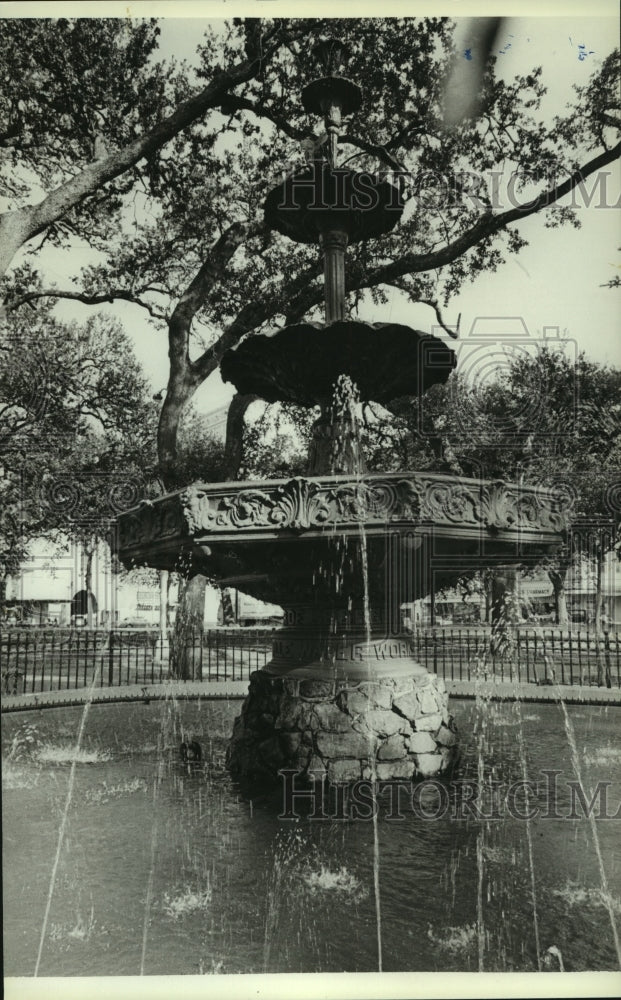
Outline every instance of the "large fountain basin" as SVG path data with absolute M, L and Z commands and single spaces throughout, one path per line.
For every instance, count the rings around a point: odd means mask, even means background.
M 224 755 L 239 702 L 168 702 L 91 707 L 85 726 L 43 948 L 40 976 L 139 975 L 145 926 L 144 970 L 146 974 L 376 971 L 377 939 L 373 890 L 373 824 L 331 819 L 280 820 L 281 802 L 243 797 L 224 767 Z M 477 896 L 480 883 L 483 957 L 485 971 L 537 971 L 532 891 L 526 823 L 507 816 L 491 822 L 446 817 L 425 821 L 404 808 L 404 820 L 390 819 L 390 799 L 386 789 L 378 823 L 383 950 L 385 971 L 477 971 L 478 965 Z M 33 975 L 82 710 L 68 707 L 3 717 L 4 975 Z M 611 927 L 601 894 L 600 874 L 589 821 L 537 818 L 531 823 L 534 880 L 542 952 L 557 947 L 568 971 L 617 969 Z M 527 776 L 540 783 L 542 768 L 560 770 L 555 804 L 564 817 L 570 808 L 568 780 L 575 780 L 562 713 L 558 705 L 485 704 L 457 701 L 462 745 L 461 780 L 475 778 L 480 761 L 485 775 L 508 783 L 524 776 L 518 736 L 522 727 Z M 621 756 L 618 708 L 568 706 L 567 710 L 581 754 L 583 778 L 589 785 L 614 778 Z M 621 874 L 617 822 L 596 821 L 602 857 L 617 918 L 621 905 Z M 189 733 L 203 746 L 203 767 L 189 771 L 179 761 L 178 744 Z M 608 792 L 611 813 L 620 799 L 617 781 Z M 432 811 L 438 796 L 430 786 L 426 801 Z M 481 711 L 485 713 L 485 746 L 480 745 Z
M 362 544 L 367 549 L 370 605 L 382 607 L 386 599 L 387 572 L 392 574 L 395 557 L 411 570 L 400 574 L 401 592 L 387 595 L 394 605 L 427 594 L 434 579 L 437 587 L 466 572 L 504 559 L 527 564 L 559 546 L 568 524 L 568 511 L 554 490 L 422 472 L 344 476 L 301 477 L 289 480 L 197 484 L 141 504 L 119 516 L 114 546 L 125 566 L 146 565 L 185 573 L 203 572 L 215 580 L 276 603 L 329 602 L 336 608 L 335 569 L 345 582 L 340 599 L 361 597 L 363 579 L 360 567 Z

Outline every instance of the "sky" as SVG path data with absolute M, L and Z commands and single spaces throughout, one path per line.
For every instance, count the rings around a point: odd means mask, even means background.
M 460 338 L 450 344 L 457 350 L 459 368 L 473 369 L 483 356 L 488 377 L 508 349 L 513 350 L 516 343 L 534 344 L 543 338 L 565 344 L 563 349 L 573 354 L 583 350 L 594 362 L 621 365 L 621 338 L 619 334 L 620 291 L 602 287 L 620 268 L 621 216 L 613 207 L 619 198 L 619 164 L 606 167 L 604 199 L 597 194 L 589 207 L 579 207 L 580 230 L 567 225 L 556 229 L 546 229 L 541 216 L 533 216 L 517 226 L 531 244 L 494 273 L 485 273 L 463 288 L 444 311 L 445 322 L 452 327 L 460 317 Z M 561 114 L 573 95 L 572 85 L 584 83 L 613 47 L 618 36 L 618 19 L 607 17 L 554 17 L 506 18 L 498 40 L 498 71 L 508 78 L 542 64 L 548 92 L 543 108 L 550 116 Z M 125 322 L 138 356 L 155 391 L 165 388 L 168 372 L 166 333 L 148 325 L 141 309 L 124 303 L 110 309 Z M 448 339 L 438 327 L 431 308 L 411 305 L 397 290 L 391 290 L 389 303 L 376 306 L 367 298 L 359 316 L 371 322 L 394 320 Z M 161 54 L 191 61 L 205 24 L 204 19 L 169 17 L 162 20 Z M 235 391 L 214 373 L 194 396 L 194 405 L 207 413 L 227 403 Z M 68 262 L 49 256 L 46 277 L 66 285 L 65 275 L 77 269 L 75 260 L 63 275 Z M 84 318 L 87 308 L 62 302 L 57 312 L 65 317 Z M 466 18 L 458 22 L 458 49 L 467 49 L 471 22 Z M 494 346 L 484 351 L 491 333 Z

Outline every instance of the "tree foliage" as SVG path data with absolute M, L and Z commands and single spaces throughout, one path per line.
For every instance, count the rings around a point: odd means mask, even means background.
M 46 307 L 35 312 L 10 314 L 0 344 L 0 450 L 2 505 L 0 528 L 0 574 L 3 579 L 18 568 L 30 538 L 60 533 L 93 547 L 97 540 L 106 537 L 112 517 L 137 502 L 147 492 L 156 468 L 155 435 L 157 415 L 144 378 L 125 333 L 118 321 L 104 315 L 93 315 L 83 324 L 59 322 Z
M 540 66 L 510 82 L 499 76 L 492 56 L 482 79 L 479 115 L 446 127 L 443 98 L 454 58 L 453 23 L 443 18 L 234 20 L 217 33 L 211 28 L 198 49 L 196 81 L 188 67 L 155 63 L 157 28 L 152 22 L 111 22 L 103 19 L 39 22 L 27 30 L 10 21 L 12 42 L 20 41 L 20 54 L 5 49 L 5 60 L 21 79 L 10 86 L 4 145 L 9 155 L 5 171 L 13 208 L 2 220 L 9 252 L 38 233 L 63 243 L 78 237 L 96 252 L 68 288 L 46 287 L 37 271 L 37 249 L 29 242 L 30 272 L 20 260 L 5 282 L 6 309 L 17 310 L 38 297 L 67 295 L 93 303 L 121 297 L 145 308 L 154 322 L 169 327 L 170 378 L 159 425 L 159 465 L 169 485 L 177 481 L 178 427 L 194 392 L 218 365 L 223 352 L 257 330 L 316 312 L 323 296 L 319 248 L 297 245 L 266 231 L 260 207 L 272 181 L 305 158 L 304 147 L 317 142 L 322 125 L 304 112 L 299 97 L 302 86 L 321 72 L 310 55 L 314 42 L 327 33 L 342 37 L 351 48 L 346 74 L 364 85 L 364 103 L 341 137 L 340 161 L 375 170 L 401 172 L 405 178 L 406 207 L 402 223 L 390 236 L 350 248 L 347 283 L 351 309 L 365 292 L 383 302 L 391 286 L 437 310 L 482 271 L 494 270 L 526 244 L 518 222 L 540 211 L 554 224 L 568 220 L 573 211 L 555 206 L 580 181 L 616 158 L 618 54 L 609 56 L 563 117 L 550 124 L 540 114 L 546 84 Z M 491 171 L 514 173 L 514 205 L 496 205 L 485 182 Z M 28 138 L 41 124 L 42 148 L 31 147 Z M 97 138 L 110 151 L 89 161 Z M 27 205 L 39 184 L 44 199 L 32 209 Z M 49 85 L 49 96 L 40 96 L 39 77 Z M 102 56 L 86 57 L 100 43 Z

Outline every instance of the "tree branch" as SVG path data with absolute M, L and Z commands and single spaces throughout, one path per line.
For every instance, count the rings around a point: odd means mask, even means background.
M 165 320 L 166 316 L 147 303 L 138 298 L 135 294 L 125 289 L 114 289 L 105 293 L 89 294 L 72 290 L 51 289 L 29 292 L 17 299 L 0 306 L 0 320 L 23 305 L 45 298 L 62 298 L 81 302 L 88 305 L 107 304 L 119 299 L 130 302 L 144 308 L 154 319 Z
M 434 310 L 439 325 L 452 339 L 458 339 L 461 313 L 458 316 L 456 327 L 452 329 L 445 324 L 437 300 L 420 299 L 419 302 L 429 306 Z
M 182 294 L 171 316 L 169 323 L 169 354 L 171 361 L 171 371 L 175 361 L 194 376 L 196 365 L 189 361 L 189 337 L 192 320 L 204 301 L 207 294 L 214 285 L 223 278 L 229 261 L 246 238 L 253 233 L 247 223 L 237 222 L 231 225 L 214 244 L 207 259 L 203 263 L 196 275 Z
M 518 206 L 496 215 L 487 212 L 472 226 L 451 243 L 436 251 L 425 254 L 406 254 L 397 260 L 358 277 L 350 275 L 346 283 L 347 291 L 393 282 L 401 276 L 439 268 L 455 260 L 487 236 L 493 235 L 512 223 L 528 217 L 551 205 L 572 191 L 589 176 L 606 165 L 615 161 L 621 153 L 621 142 L 613 148 L 607 150 L 576 170 L 564 182 L 542 193 L 532 201 Z
M 243 97 L 233 94 L 229 94 L 221 101 L 220 108 L 224 114 L 232 114 L 237 111 L 246 110 L 251 112 L 258 117 L 266 119 L 276 125 L 278 129 L 291 138 L 299 142 L 308 139 L 316 138 L 312 130 L 308 129 L 297 128 L 282 116 L 270 111 L 260 104 Z
M 262 46 L 261 58 L 251 57 L 218 74 L 212 82 L 198 94 L 181 103 L 173 113 L 153 127 L 147 134 L 87 165 L 80 173 L 53 191 L 38 204 L 0 215 L 0 275 L 4 273 L 15 253 L 23 243 L 40 233 L 85 198 L 154 152 L 210 109 L 218 107 L 231 89 L 253 78 L 279 45 L 277 39 L 273 44 Z M 273 35 L 278 38 L 277 30 Z

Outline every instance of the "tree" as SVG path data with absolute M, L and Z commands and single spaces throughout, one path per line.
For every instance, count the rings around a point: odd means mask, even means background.
M 262 34 L 256 19 L 249 19 L 244 28 L 245 50 L 238 60 L 229 62 L 224 70 L 215 64 L 207 86 L 191 95 L 186 74 L 175 67 L 150 63 L 160 31 L 155 20 L 60 18 L 55 20 L 33 19 L 4 19 L 0 47 L 0 61 L 4 69 L 4 97 L 0 142 L 9 155 L 3 193 L 9 200 L 9 210 L 0 217 L 0 274 L 4 272 L 21 246 L 39 235 L 61 242 L 69 235 L 105 238 L 125 195 L 133 191 L 138 181 L 159 182 L 159 149 L 211 108 L 218 107 L 231 89 L 260 72 L 263 60 L 270 58 L 279 27 Z M 45 196 L 33 204 L 28 203 L 32 191 L 39 189 Z M 208 32 L 207 45 L 214 35 Z
M 618 156 L 619 145 L 614 145 L 617 56 L 609 57 L 587 87 L 578 89 L 576 106 L 549 127 L 537 116 L 544 87 L 540 67 L 508 84 L 496 77 L 493 56 L 483 77 L 479 117 L 447 126 L 444 119 L 444 92 L 453 61 L 452 23 L 446 19 L 290 19 L 281 21 L 233 19 L 219 39 L 213 33 L 199 50 L 198 75 L 209 82 L 199 101 L 201 116 L 166 125 L 166 152 L 153 152 L 161 135 L 154 119 L 172 104 L 171 90 L 184 95 L 191 90 L 186 71 L 158 68 L 158 105 L 149 118 L 138 98 L 129 102 L 129 127 L 140 131 L 140 138 L 128 144 L 118 119 L 117 95 L 111 92 L 105 68 L 94 65 L 95 81 L 87 89 L 86 119 L 92 120 L 99 103 L 104 105 L 104 125 L 119 148 L 113 168 L 109 156 L 89 175 L 102 207 L 113 195 L 118 211 L 109 218 L 105 238 L 91 223 L 96 207 L 79 233 L 101 252 L 98 263 L 85 268 L 71 289 L 36 287 L 19 272 L 6 283 L 6 304 L 10 310 L 37 297 L 69 295 L 90 303 L 122 297 L 148 309 L 154 320 L 168 325 L 170 376 L 159 425 L 159 461 L 168 486 L 176 483 L 177 436 L 182 415 L 197 388 L 216 368 L 224 351 L 266 325 L 314 313 L 322 299 L 321 263 L 317 249 L 295 245 L 266 231 L 260 209 L 270 182 L 286 165 L 303 162 L 303 146 L 319 139 L 298 98 L 302 84 L 320 72 L 309 54 L 315 41 L 326 32 L 344 37 L 352 50 L 347 75 L 364 82 L 365 98 L 360 114 L 341 138 L 342 158 L 373 169 L 396 171 L 406 178 L 406 219 L 390 237 L 351 248 L 347 288 L 352 304 L 367 288 L 377 301 L 386 297 L 386 287 L 395 286 L 416 302 L 426 302 L 436 311 L 482 270 L 494 269 L 526 243 L 514 225 L 534 213 L 545 212 L 551 225 L 570 220 L 573 211 L 556 205 L 562 197 Z M 482 176 L 494 169 L 515 170 L 517 192 L 536 186 L 537 195 L 499 212 L 486 191 Z M 101 188 L 131 160 L 131 168 L 146 152 L 151 157 L 136 173 L 146 188 L 130 217 L 121 210 L 135 190 Z M 135 60 L 148 79 L 146 49 L 153 49 L 155 28 L 143 26 Z M 62 35 L 70 61 L 82 50 L 71 34 L 88 32 L 82 22 L 66 22 Z M 84 117 L 71 115 L 71 136 L 85 132 Z M 191 357 L 191 334 L 197 334 L 199 354 Z M 110 31 L 105 23 L 87 28 L 92 33 Z M 112 53 L 124 50 L 115 35 Z M 57 29 L 43 28 L 37 42 Z
M 146 383 L 121 325 L 109 317 L 94 315 L 83 325 L 58 322 L 46 307 L 27 317 L 16 314 L 9 317 L 0 346 L 0 459 L 3 467 L 0 573 L 4 586 L 7 576 L 16 571 L 25 554 L 29 540 L 37 536 L 67 536 L 81 543 L 85 553 L 85 589 L 89 593 L 92 556 L 98 541 L 107 539 L 114 515 L 138 502 L 148 489 L 156 468 L 155 433 L 157 414 Z
M 594 559 L 597 568 L 596 609 L 597 622 L 601 617 L 601 573 L 606 555 L 615 548 L 621 516 L 617 490 L 621 479 L 621 370 L 588 361 L 583 353 L 575 358 L 543 346 L 532 355 L 518 351 L 508 356 L 506 367 L 490 385 L 476 386 L 456 372 L 445 386 L 434 386 L 421 401 L 404 398 L 391 404 L 393 420 L 367 424 L 367 451 L 370 468 L 432 468 L 453 474 L 531 483 L 560 490 L 570 508 L 574 524 L 567 547 L 561 554 L 544 562 L 554 588 L 557 622 L 567 624 L 565 581 L 571 562 L 582 556 Z

